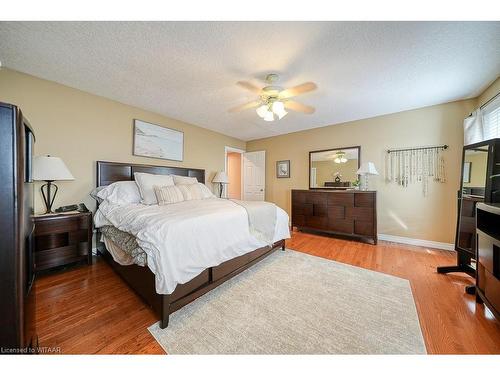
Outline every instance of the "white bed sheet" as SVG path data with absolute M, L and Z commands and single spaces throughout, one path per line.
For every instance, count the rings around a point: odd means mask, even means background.
M 247 212 L 244 208 L 226 199 L 212 198 L 214 199 L 195 200 L 160 206 L 156 205 L 149 206 L 140 204 L 118 205 L 102 201 L 94 218 L 96 227 L 111 225 L 135 236 L 140 247 L 147 253 L 147 265 L 155 275 L 157 294 L 171 294 L 178 284 L 182 284 L 190 280 L 206 269 L 266 245 L 263 241 L 257 239 L 250 234 Z M 288 214 L 278 206 L 276 212 L 277 217 L 274 241 L 290 238 Z

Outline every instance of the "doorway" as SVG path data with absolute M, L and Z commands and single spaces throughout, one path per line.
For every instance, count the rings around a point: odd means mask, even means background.
M 223 193 L 223 197 L 232 199 L 251 200 L 259 200 L 263 201 L 265 198 L 265 151 L 260 151 L 246 152 L 243 150 L 227 146 L 225 148 L 225 169 L 228 176 L 229 182 L 226 186 Z
M 224 197 L 232 199 L 242 199 L 242 174 L 241 170 L 242 162 L 242 154 L 246 152 L 243 150 L 227 146 L 225 148 L 225 164 L 226 174 L 228 175 L 229 183 L 224 191 Z

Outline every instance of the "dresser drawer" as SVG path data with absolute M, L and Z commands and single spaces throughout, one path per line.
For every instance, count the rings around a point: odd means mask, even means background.
M 330 220 L 346 219 L 346 207 L 342 206 L 328 206 L 328 216 Z
M 352 207 L 354 204 L 354 194 L 352 193 L 344 193 L 338 192 L 340 193 L 329 193 L 328 196 L 328 205 L 335 206 L 339 206 Z
M 299 215 L 305 215 L 312 216 L 313 214 L 313 204 L 297 203 L 293 202 L 292 205 L 292 216 Z
M 346 208 L 346 217 L 352 218 L 353 219 L 357 221 L 364 221 L 368 222 L 373 223 L 374 217 L 374 212 L 373 208 L 369 207 L 348 207 L 350 208 Z
M 329 224 L 328 229 L 335 232 L 343 233 L 348 234 L 353 234 L 354 224 L 353 220 L 345 219 L 329 219 Z
M 354 222 L 354 234 L 366 236 L 371 236 L 375 234 L 374 231 L 374 227 L 373 222 L 356 220 Z
M 310 216 L 306 216 L 305 219 L 305 226 L 310 228 L 323 229 L 328 229 L 328 217 L 324 216 L 325 217 Z
M 326 205 L 327 203 L 327 198 L 325 193 L 319 192 L 314 192 L 307 194 L 305 197 L 305 203 L 314 204 Z
M 373 193 L 356 193 L 354 197 L 354 206 L 359 207 L 374 207 L 375 197 Z
M 88 229 L 89 221 L 87 217 L 81 216 L 75 216 L 74 218 L 70 218 L 66 217 L 60 218 L 56 217 L 52 218 L 44 218 L 44 220 L 37 220 L 35 228 L 35 235 L 42 235 L 49 234 L 62 233 L 84 229 Z
M 292 213 L 292 226 L 305 226 L 305 215 L 301 215 L 295 214 Z
M 296 204 L 301 204 L 305 203 L 305 199 L 308 192 L 293 190 L 292 191 L 292 204 L 298 203 Z

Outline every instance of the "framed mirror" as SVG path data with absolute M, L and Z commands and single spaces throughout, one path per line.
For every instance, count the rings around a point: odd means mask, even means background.
M 456 247 L 473 255 L 475 250 L 475 240 L 476 236 L 475 223 L 475 209 L 477 202 L 484 202 L 487 178 L 488 158 L 489 145 L 473 145 L 464 147 L 461 189 L 459 193 L 459 211 L 458 226 L 456 242 Z
M 360 168 L 360 146 L 351 146 L 353 147 L 338 148 L 314 151 L 309 152 L 309 189 L 347 189 L 354 188 L 353 183 L 358 180 L 357 170 Z

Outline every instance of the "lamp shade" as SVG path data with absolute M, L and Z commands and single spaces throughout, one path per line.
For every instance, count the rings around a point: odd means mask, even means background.
M 64 162 L 59 157 L 45 156 L 38 156 L 34 158 L 33 165 L 33 179 L 41 181 L 51 181 L 70 180 L 74 180 L 73 176 L 66 166 Z
M 357 174 L 362 175 L 377 175 L 379 174 L 375 167 L 375 166 L 373 162 L 366 162 L 364 163 L 363 163 L 359 169 L 358 168 Z
M 212 180 L 212 182 L 217 183 L 229 184 L 229 179 L 225 171 L 218 171 Z

